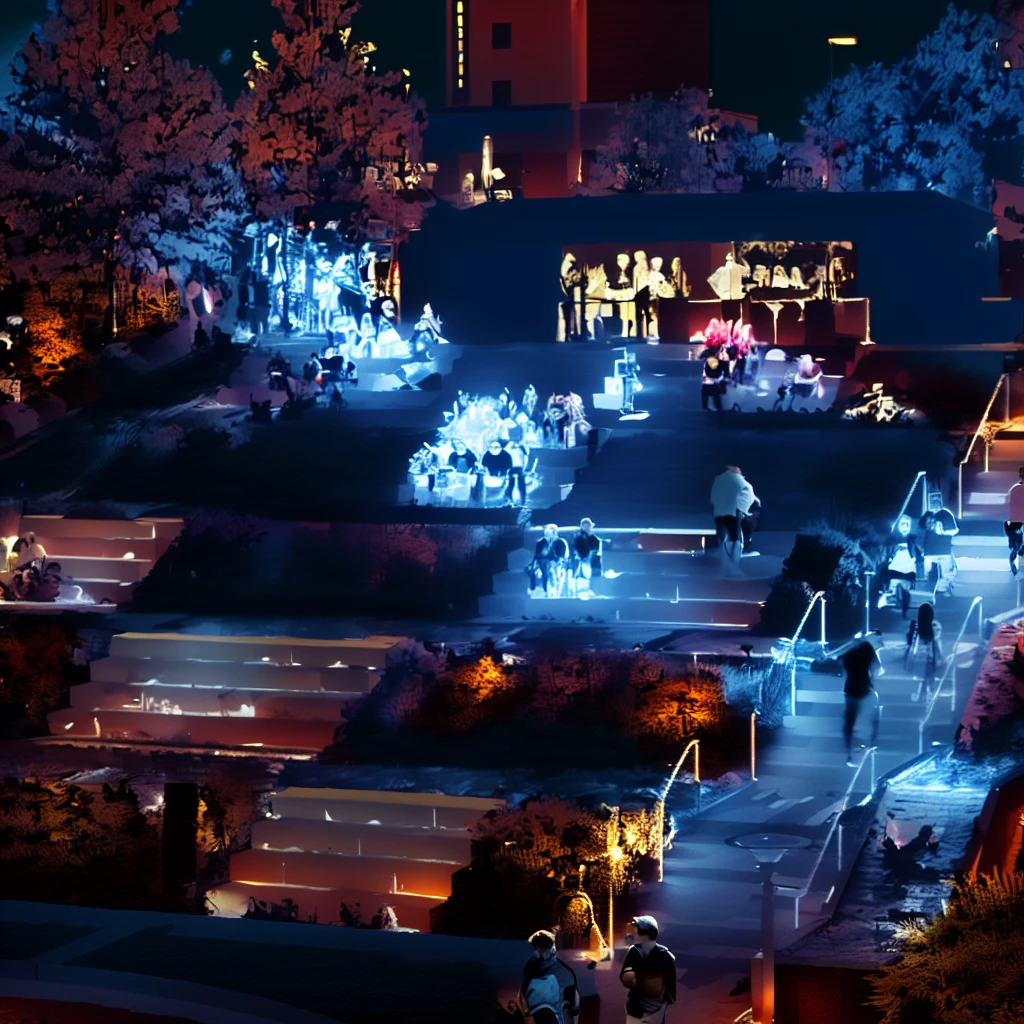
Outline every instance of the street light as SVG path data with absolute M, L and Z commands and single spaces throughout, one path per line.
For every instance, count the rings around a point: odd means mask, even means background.
M 830 54 L 830 95 L 829 102 L 830 110 L 828 144 L 827 181 L 827 190 L 832 191 L 833 165 L 833 131 L 835 114 L 834 99 L 834 46 L 852 47 L 858 45 L 858 38 L 854 36 L 838 36 L 828 38 Z
M 754 998 L 754 1017 L 756 1024 L 772 1024 L 774 1017 L 774 898 L 776 887 L 772 880 L 774 867 L 789 850 L 807 849 L 812 844 L 808 838 L 789 834 L 755 832 L 738 835 L 725 840 L 727 845 L 746 850 L 752 854 L 761 875 L 762 889 L 761 921 L 762 925 L 762 971 L 759 1001 L 757 997 L 757 986 L 751 985 Z

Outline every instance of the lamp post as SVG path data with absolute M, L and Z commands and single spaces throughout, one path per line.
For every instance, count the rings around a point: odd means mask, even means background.
M 789 834 L 753 832 L 731 837 L 725 840 L 727 845 L 746 850 L 753 856 L 761 876 L 762 893 L 761 916 L 762 942 L 762 966 L 760 992 L 757 985 L 752 985 L 754 1017 L 755 1024 L 773 1024 L 775 999 L 774 988 L 774 898 L 776 887 L 772 879 L 774 867 L 789 850 L 807 849 L 812 844 L 808 838 Z
M 827 170 L 827 190 L 832 191 L 833 173 L 834 169 L 833 146 L 833 134 L 835 114 L 834 101 L 834 46 L 856 46 L 858 42 L 857 37 L 851 36 L 828 37 L 830 60 L 829 130 L 828 135 Z

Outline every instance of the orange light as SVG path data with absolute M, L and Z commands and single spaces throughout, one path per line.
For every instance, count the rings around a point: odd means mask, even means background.
M 847 37 L 829 37 L 827 42 L 831 45 L 840 46 L 854 46 L 858 44 L 858 37 L 849 36 Z

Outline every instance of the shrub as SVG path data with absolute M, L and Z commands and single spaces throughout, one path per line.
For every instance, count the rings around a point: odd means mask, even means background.
M 881 1024 L 1016 1024 L 1024 1018 L 1024 903 L 1024 875 L 1016 874 L 1004 877 L 982 877 L 959 882 L 954 887 L 947 910 L 922 929 L 910 927 L 905 933 L 901 958 L 872 978 L 874 993 L 871 1004 L 883 1012 Z
M 847 533 L 823 522 L 806 528 L 798 534 L 792 551 L 784 562 L 781 575 L 774 580 L 762 613 L 761 630 L 771 635 L 792 636 L 815 592 L 824 591 L 828 606 L 827 626 L 834 637 L 856 630 L 862 604 L 864 572 L 872 567 L 872 561 L 860 543 Z

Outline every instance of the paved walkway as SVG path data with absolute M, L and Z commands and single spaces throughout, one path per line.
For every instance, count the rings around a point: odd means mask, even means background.
M 854 760 L 865 764 L 854 782 L 856 769 L 847 766 L 841 734 L 843 707 L 842 677 L 799 671 L 797 713 L 757 755 L 757 781 L 695 819 L 686 820 L 665 862 L 665 884 L 651 888 L 645 909 L 658 916 L 665 943 L 676 952 L 680 968 L 680 1002 L 689 1008 L 684 1018 L 714 1024 L 734 1020 L 750 998 L 728 996 L 737 981 L 749 974 L 749 960 L 760 948 L 761 887 L 752 855 L 725 844 L 727 837 L 763 830 L 808 837 L 812 847 L 785 855 L 775 872 L 776 885 L 792 887 L 777 894 L 775 904 L 776 947 L 781 949 L 824 922 L 832 914 L 864 837 L 852 826 L 841 855 L 835 834 L 814 872 L 826 837 L 852 782 L 849 808 L 869 800 L 877 778 L 918 756 L 919 723 L 927 705 L 912 699 L 919 683 L 903 667 L 904 636 L 891 631 L 880 655 L 886 670 L 877 685 L 883 708 L 874 763 L 864 749 L 855 749 Z M 952 736 L 953 720 L 948 699 L 942 697 L 935 706 L 924 740 L 929 750 L 933 735 Z M 973 636 L 960 649 L 961 678 L 966 679 L 981 650 Z M 860 742 L 868 742 L 870 723 L 858 723 Z M 810 886 L 796 910 L 795 892 Z M 968 688 L 963 685 L 957 701 L 963 702 Z

